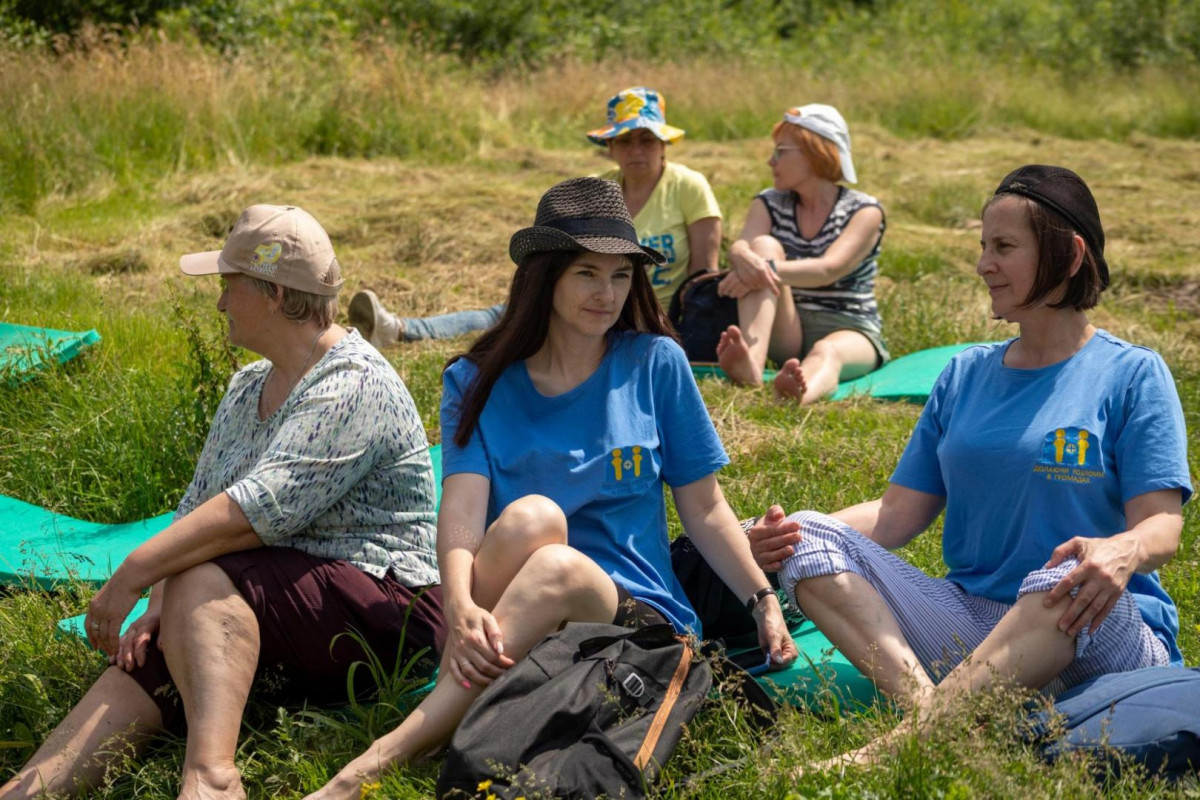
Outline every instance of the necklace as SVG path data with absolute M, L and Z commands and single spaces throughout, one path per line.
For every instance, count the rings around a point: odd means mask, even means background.
M 280 406 L 284 403 L 298 384 L 300 380 L 304 375 L 310 362 L 320 338 L 329 328 L 320 329 L 313 340 L 306 358 L 297 375 L 284 394 Z M 259 394 L 260 396 L 259 402 L 260 404 L 259 415 L 261 419 L 264 415 L 262 413 L 265 396 L 265 392 Z M 277 371 L 273 363 L 271 369 L 273 375 Z

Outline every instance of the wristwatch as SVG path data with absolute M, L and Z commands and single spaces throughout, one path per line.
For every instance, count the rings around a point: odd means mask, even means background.
M 748 612 L 753 612 L 756 607 L 763 598 L 773 593 L 772 587 L 764 587 L 753 594 L 746 602 L 746 608 Z

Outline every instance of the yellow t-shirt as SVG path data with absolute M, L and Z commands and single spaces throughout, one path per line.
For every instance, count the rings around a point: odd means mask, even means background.
M 654 290 L 664 308 L 668 305 L 674 292 L 687 276 L 690 257 L 690 250 L 687 231 L 689 225 L 699 220 L 711 217 L 721 218 L 720 208 L 706 178 L 701 173 L 669 161 L 664 165 L 664 171 L 645 205 L 633 220 L 641 245 L 656 249 L 666 257 L 666 262 L 660 265 L 649 265 L 648 270 Z M 598 176 L 621 183 L 620 170 L 612 170 Z

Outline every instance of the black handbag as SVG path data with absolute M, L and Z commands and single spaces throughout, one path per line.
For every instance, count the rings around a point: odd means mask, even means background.
M 717 289 L 720 282 L 729 272 L 707 272 L 692 274 L 681 284 L 672 297 L 668 310 L 668 317 L 680 337 L 689 362 L 717 362 L 716 348 L 721 334 L 731 325 L 738 324 L 738 311 L 736 299 L 719 295 Z

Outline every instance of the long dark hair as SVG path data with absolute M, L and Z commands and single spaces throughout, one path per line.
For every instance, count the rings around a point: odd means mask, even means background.
M 477 424 L 495 383 L 509 365 L 533 356 L 545 343 L 552 313 L 554 288 L 565 270 L 575 261 L 582 251 L 546 251 L 529 254 L 519 265 L 513 276 L 505 309 L 497 323 L 476 340 L 466 353 L 455 356 L 447 362 L 446 369 L 460 358 L 466 358 L 476 366 L 477 372 L 464 396 L 454 442 L 461 447 L 467 444 Z M 617 320 L 608 332 L 637 331 L 677 338 L 651 286 L 644 264 L 637 259 L 632 274 L 631 290 Z

